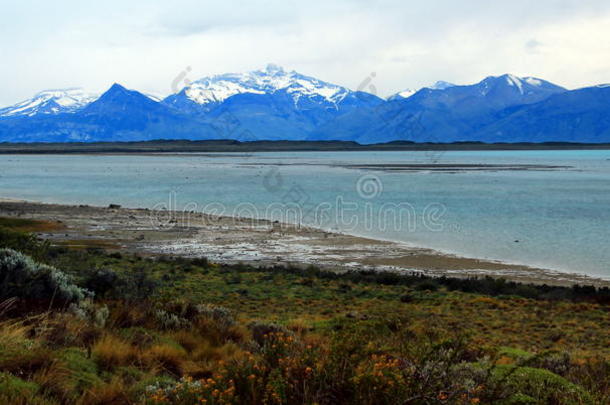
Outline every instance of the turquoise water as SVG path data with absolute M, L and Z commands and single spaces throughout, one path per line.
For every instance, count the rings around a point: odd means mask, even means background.
M 164 156 L 0 155 L 0 196 L 48 202 L 99 205 L 116 203 L 131 207 L 163 207 L 220 213 L 227 215 L 255 216 L 311 224 L 348 233 L 398 241 L 471 257 L 504 261 L 610 278 L 610 155 L 610 151 L 490 151 L 486 152 L 446 152 L 441 154 L 425 152 L 313 152 L 196 155 L 190 154 Z M 355 169 L 342 166 L 353 164 L 386 164 L 390 163 L 489 164 L 526 164 L 571 166 L 573 168 L 542 171 L 512 170 L 506 171 L 430 172 L 395 172 Z

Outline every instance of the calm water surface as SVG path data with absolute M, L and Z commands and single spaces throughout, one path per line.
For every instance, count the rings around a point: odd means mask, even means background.
M 121 155 L 109 156 L 63 155 L 0 155 L 0 196 L 47 202 L 100 205 L 116 203 L 131 207 L 169 207 L 177 210 L 186 207 L 199 211 L 267 217 L 292 221 L 297 215 L 306 223 L 354 234 L 398 241 L 467 256 L 525 264 L 610 278 L 610 151 L 489 151 L 485 152 L 447 152 L 442 154 L 425 152 L 313 152 L 146 156 Z M 485 164 L 526 164 L 572 166 L 568 169 L 540 171 L 517 170 L 497 171 L 439 172 L 435 171 L 399 172 L 346 168 L 345 165 L 388 164 L 394 163 Z

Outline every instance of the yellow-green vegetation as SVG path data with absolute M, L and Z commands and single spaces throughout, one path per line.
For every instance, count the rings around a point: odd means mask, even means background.
M 21 404 L 342 404 L 603 404 L 610 403 L 610 295 L 607 289 L 538 287 L 488 279 L 478 280 L 433 279 L 418 276 L 357 272 L 341 275 L 312 268 L 255 268 L 243 265 L 218 265 L 201 258 L 143 257 L 125 252 L 51 246 L 15 230 L 16 226 L 0 222 L 0 249 L 6 248 L 0 270 L 0 403 Z M 25 263 L 15 250 L 40 261 L 21 266 L 62 271 L 61 288 L 70 291 L 92 291 L 93 299 L 86 293 L 65 296 L 60 306 L 54 294 L 45 294 L 33 303 L 27 289 L 38 269 L 7 286 L 2 283 L 14 263 Z
M 0 218 L 0 227 L 5 228 L 11 229 L 15 231 L 28 232 L 45 232 L 58 230 L 64 227 L 60 222 L 35 220 L 19 218 Z

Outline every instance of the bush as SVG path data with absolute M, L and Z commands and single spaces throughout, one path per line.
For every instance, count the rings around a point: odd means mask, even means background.
M 415 289 L 419 291 L 427 291 L 425 290 L 432 291 L 437 291 L 439 286 L 438 285 L 434 280 L 426 280 L 419 283 L 415 286 Z
M 101 269 L 93 271 L 86 279 L 85 282 L 85 287 L 96 294 L 96 296 L 101 297 L 105 296 L 107 293 L 116 287 L 118 280 L 118 276 L 113 270 L 107 269 Z
M 180 317 L 175 314 L 160 309 L 156 311 L 155 310 L 154 315 L 155 323 L 159 329 L 168 330 L 175 330 L 188 327 L 191 325 L 186 319 Z
M 205 304 L 203 305 L 198 305 L 197 308 L 200 316 L 206 317 L 215 321 L 218 327 L 222 329 L 227 329 L 235 325 L 235 321 L 230 310 L 224 307 Z
M 193 265 L 205 268 L 209 267 L 209 260 L 205 257 L 201 257 L 199 258 L 195 258 L 191 260 L 191 262 Z
M 77 304 L 75 303 L 70 304 L 69 311 L 70 312 L 80 319 L 91 323 L 96 327 L 101 328 L 105 327 L 107 321 L 109 317 L 109 311 L 108 306 L 104 305 L 97 307 L 94 304 L 91 300 L 85 300 Z
M 159 285 L 159 282 L 152 277 L 150 271 L 139 265 L 134 271 L 126 274 L 119 278 L 118 284 L 114 289 L 117 297 L 131 301 L 141 301 L 151 297 Z
M 496 376 L 499 380 L 501 385 L 501 390 L 492 393 L 497 394 L 507 399 L 503 403 L 511 404 L 522 403 L 526 397 L 533 403 L 560 404 L 560 403 L 571 404 L 593 403 L 591 397 L 585 390 L 562 377 L 547 370 L 529 367 L 521 367 L 499 366 L 496 372 Z M 498 398 L 489 398 L 493 400 Z
M 413 297 L 411 294 L 407 293 L 400 295 L 400 301 L 403 303 L 409 303 L 413 302 Z
M 0 225 L 0 248 L 9 248 L 24 252 L 38 259 L 41 259 L 49 253 L 50 243 L 47 241 L 41 241 L 33 234 L 21 232 L 9 229 Z
M 5 299 L 17 297 L 29 303 L 37 303 L 52 306 L 63 306 L 70 303 L 79 302 L 93 295 L 92 293 L 73 284 L 66 274 L 52 267 L 34 262 L 31 258 L 11 249 L 0 249 L 0 299 Z
M 263 347 L 267 340 L 267 336 L 281 334 L 288 336 L 293 334 L 283 326 L 272 323 L 267 323 L 256 321 L 249 324 L 248 327 L 251 331 L 253 340 L 261 347 Z

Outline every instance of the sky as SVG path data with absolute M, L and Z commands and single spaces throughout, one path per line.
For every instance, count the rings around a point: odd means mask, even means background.
M 196 0 L 110 0 L 91 2 L 66 0 L 46 1 L 23 0 L 17 1 L 0 0 L 0 106 L 11 105 L 46 89 L 82 87 L 93 92 L 102 92 L 116 82 L 133 89 L 163 96 L 172 93 L 172 84 L 215 74 L 262 69 L 270 62 L 333 83 L 374 93 L 383 97 L 408 88 L 417 89 L 441 80 L 459 84 L 475 83 L 490 75 L 511 74 L 540 77 L 571 89 L 610 82 L 610 2 L 606 0 L 514 0 L 510 1 L 468 0 L 387 1 L 329 0 L 292 1 L 286 0 L 216 1 Z

